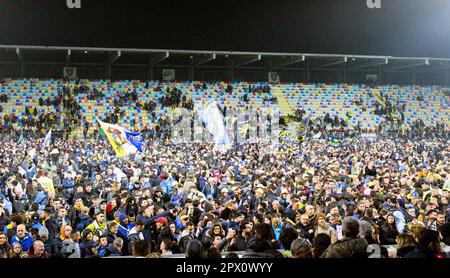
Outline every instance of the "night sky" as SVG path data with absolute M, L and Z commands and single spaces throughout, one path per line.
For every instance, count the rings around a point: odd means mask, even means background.
M 104 0 L 82 0 L 82 9 L 67 9 L 66 0 L 0 0 L 0 44 L 8 44 L 150 48 L 251 51 L 358 54 L 428 57 L 450 57 L 450 0 L 382 0 L 382 9 L 368 9 L 365 0 L 282 0 L 272 1 L 230 0 L 226 1 L 212 0 L 124 0 L 120 1 Z

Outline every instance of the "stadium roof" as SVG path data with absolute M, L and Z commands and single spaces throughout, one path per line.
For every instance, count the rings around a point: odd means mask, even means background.
M 72 66 L 83 65 L 140 67 L 163 66 L 193 68 L 209 68 L 226 69 L 230 68 L 253 69 L 266 69 L 270 71 L 285 70 L 337 70 L 358 71 L 369 71 L 380 70 L 384 72 L 441 72 L 450 70 L 450 58 L 377 56 L 369 55 L 335 54 L 298 53 L 250 52 L 160 49 L 115 48 L 81 47 L 47 46 L 12 45 L 0 45 L 0 64 L 14 64 L 59 65 Z

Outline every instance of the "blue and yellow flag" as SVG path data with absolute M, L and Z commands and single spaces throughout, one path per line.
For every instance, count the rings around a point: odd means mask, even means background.
M 118 157 L 122 157 L 129 154 L 136 153 L 136 151 L 142 152 L 142 144 L 143 140 L 141 134 L 138 132 L 131 132 L 127 130 L 120 126 L 107 123 L 101 121 L 97 119 L 102 129 L 109 141 L 114 150 L 118 156 Z
M 328 134 L 327 137 L 327 143 L 329 146 L 336 147 L 340 147 L 341 143 L 342 142 L 344 138 L 342 137 L 340 138 L 335 136 L 331 134 Z

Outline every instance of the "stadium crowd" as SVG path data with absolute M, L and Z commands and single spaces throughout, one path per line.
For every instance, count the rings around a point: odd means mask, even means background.
M 40 150 L 42 139 L 29 138 L 21 142 L 14 136 L 5 136 L 0 147 L 0 257 L 8 258 L 43 257 L 61 257 L 80 258 L 118 256 L 156 257 L 185 252 L 186 257 L 220 258 L 222 252 L 227 252 L 226 257 L 242 256 L 252 258 L 282 257 L 305 258 L 406 257 L 440 258 L 449 256 L 450 246 L 449 208 L 448 203 L 450 184 L 450 148 L 446 139 L 397 139 L 381 137 L 373 141 L 356 137 L 345 139 L 340 147 L 330 147 L 325 139 L 310 139 L 299 145 L 270 154 L 260 152 L 263 143 L 247 144 L 224 153 L 214 152 L 212 145 L 196 143 L 175 145 L 169 142 L 149 141 L 143 152 L 124 159 L 118 159 L 106 140 L 53 139 L 51 145 L 44 150 Z

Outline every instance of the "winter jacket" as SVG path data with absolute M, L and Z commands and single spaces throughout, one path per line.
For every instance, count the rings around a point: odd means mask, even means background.
M 248 244 L 248 249 L 243 256 L 243 258 L 283 258 L 283 255 L 273 247 L 269 243 L 265 241 L 261 241 L 254 239 L 252 239 Z
M 237 246 L 239 252 L 240 251 L 246 251 L 248 248 L 248 244 L 253 238 L 253 236 L 250 236 L 246 238 L 243 237 L 242 234 L 240 234 L 236 237 L 236 241 L 235 245 Z
M 30 210 L 30 204 L 26 194 L 23 194 L 21 198 L 20 199 L 13 195 L 12 194 L 11 189 L 8 190 L 9 194 L 10 200 L 12 204 L 13 212 L 19 213 L 17 212 L 22 212 Z
M 80 232 L 81 232 L 86 228 L 93 222 L 92 218 L 87 215 L 83 213 L 80 213 L 79 216 L 79 222 L 77 224 L 76 229 Z
M 131 254 L 133 247 L 134 243 L 138 240 L 144 240 L 144 236 L 142 232 L 137 232 L 135 227 L 133 227 L 130 231 L 128 237 L 128 247 L 130 254 Z
M 20 243 L 24 252 L 28 252 L 33 242 L 33 238 L 27 233 L 26 232 L 23 238 L 18 238 L 20 237 L 16 234 L 10 241 L 11 246 L 15 243 L 17 242 Z
M 105 223 L 103 223 L 99 224 L 96 219 L 93 222 L 86 227 L 86 229 L 88 229 L 92 231 L 94 236 L 98 236 L 102 235 L 105 231 L 105 227 L 106 227 Z
M 415 246 L 406 246 L 408 247 L 401 248 L 396 251 L 396 257 L 398 258 L 402 258 L 407 254 L 414 251 L 415 250 Z
M 397 230 L 395 225 L 390 225 L 386 222 L 381 226 L 380 233 L 380 243 L 383 245 L 391 245 L 391 244 L 395 245 L 396 243 L 396 238 L 398 235 L 399 234 Z
M 111 257 L 118 256 L 122 256 L 121 252 L 114 246 L 111 244 L 107 246 L 107 248 L 109 252 L 109 256 Z
M 124 219 L 128 216 L 125 214 L 120 214 L 119 217 L 119 222 L 120 224 L 118 230 L 118 234 L 122 239 L 126 240 L 128 239 L 128 235 L 131 229 L 129 223 L 127 226 L 124 222 Z
M 368 244 L 366 240 L 361 238 L 347 238 L 329 246 L 324 252 L 321 256 L 321 258 L 368 258 L 367 251 Z
M 49 238 L 56 239 L 56 238 L 58 234 L 60 229 L 58 229 L 58 225 L 55 219 L 54 218 L 50 218 L 43 223 L 43 224 L 47 229 L 49 232 Z
M 51 257 L 56 257 L 60 256 L 60 252 L 58 246 L 58 244 L 55 239 L 49 237 L 47 241 L 44 242 L 44 249 L 47 254 Z
M 113 235 L 110 231 L 106 231 L 104 234 L 106 236 L 108 244 L 112 244 L 114 241 L 118 236 L 114 234 Z
M 81 258 L 81 254 L 79 244 L 71 239 L 66 239 L 62 241 L 60 245 L 60 253 L 63 258 Z

